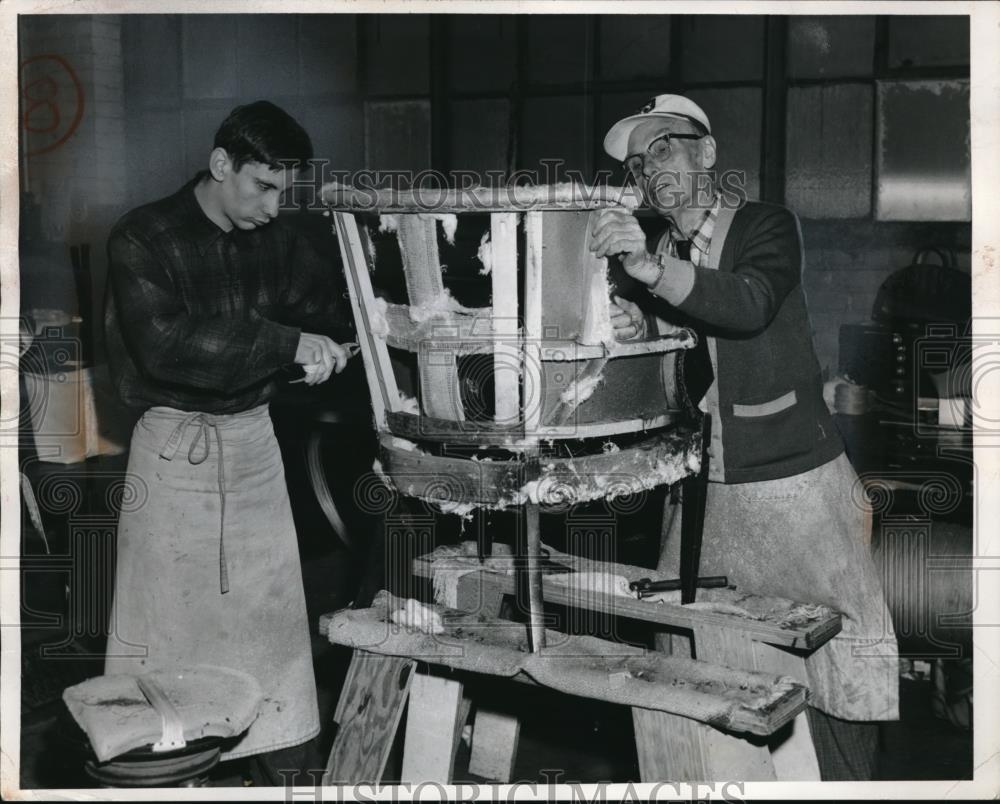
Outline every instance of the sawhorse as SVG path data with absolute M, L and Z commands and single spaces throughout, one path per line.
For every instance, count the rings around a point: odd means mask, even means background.
M 436 668 L 476 669 L 464 659 L 432 658 L 427 644 L 405 640 L 395 643 L 375 631 L 366 637 L 381 656 L 366 650 L 356 650 L 335 717 L 340 727 L 328 765 L 326 783 L 380 781 L 404 707 L 409 704 L 401 779 L 450 782 L 459 738 L 470 710 L 460 678 Z M 695 609 L 594 593 L 582 597 L 548 575 L 543 583 L 545 599 L 692 631 L 699 667 L 732 675 L 748 670 L 777 681 L 778 675 L 795 678 L 804 696 L 805 671 L 801 652 L 816 649 L 840 630 L 839 616 L 825 609 L 723 590 L 706 590 L 703 595 L 711 607 Z M 805 718 L 803 697 L 798 709 L 770 731 L 758 729 L 756 737 L 692 710 L 678 711 L 659 705 L 631 706 L 642 781 L 713 781 L 731 777 L 746 780 L 818 780 L 818 769 Z M 473 617 L 500 627 L 504 621 L 490 620 L 503 595 L 513 593 L 513 577 L 459 564 L 454 556 L 437 551 L 416 561 L 416 574 L 432 575 L 436 571 L 459 571 L 456 607 Z M 500 781 L 510 781 L 519 730 L 517 721 L 479 701 L 477 707 L 469 772 Z M 650 575 L 649 570 L 555 554 L 549 556 L 561 562 L 573 562 L 578 572 L 607 571 L 631 580 Z M 632 675 L 625 670 L 608 675 L 607 700 L 616 700 L 615 682 Z M 431 672 L 415 673 L 421 649 L 431 662 Z M 331 640 L 358 647 L 368 644 L 333 634 Z M 328 628 L 335 615 L 326 617 L 320 628 Z M 475 654 L 471 642 L 464 653 Z M 558 689 L 558 681 L 545 681 Z

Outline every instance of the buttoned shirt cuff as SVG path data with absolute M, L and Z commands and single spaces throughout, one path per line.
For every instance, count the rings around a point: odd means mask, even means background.
M 695 280 L 695 269 L 693 263 L 669 257 L 664 257 L 666 267 L 656 284 L 650 287 L 650 292 L 675 306 L 679 306 L 691 293 Z

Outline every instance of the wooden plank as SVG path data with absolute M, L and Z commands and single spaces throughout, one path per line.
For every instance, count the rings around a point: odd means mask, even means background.
M 646 783 L 668 779 L 688 782 L 734 780 L 765 781 L 776 779 L 769 751 L 763 742 L 724 732 L 704 723 L 667 713 L 632 709 L 641 779 Z M 700 659 L 730 665 L 734 662 L 752 661 L 753 643 L 744 633 L 729 629 L 700 627 L 695 629 L 695 649 Z
M 457 445 L 478 445 L 483 443 L 510 448 L 524 440 L 524 427 L 519 423 L 509 426 L 484 421 L 473 423 L 459 422 L 427 416 L 421 416 L 400 411 L 386 414 L 387 424 L 393 434 L 403 438 L 436 442 L 445 442 Z
M 423 320 L 415 321 L 411 316 L 410 305 L 387 303 L 383 315 L 389 330 L 385 337 L 388 346 L 416 353 L 426 347 L 454 349 L 457 355 L 493 353 L 497 344 L 495 338 L 500 337 L 499 345 L 510 346 L 518 358 L 516 369 L 520 371 L 520 351 L 518 347 L 516 323 L 512 333 L 506 333 L 507 326 L 497 324 L 491 316 L 501 316 L 494 308 L 467 308 L 443 311 Z M 681 350 L 691 348 L 695 342 L 689 330 L 680 330 L 675 334 L 666 335 L 658 340 L 615 343 L 610 348 L 604 345 L 585 345 L 572 340 L 542 339 L 540 357 L 543 362 L 571 362 L 596 359 L 632 357 Z M 508 371 L 516 366 L 508 361 L 504 364 Z M 513 317 L 503 321 L 515 321 Z
M 456 586 L 456 593 L 453 608 L 488 617 L 499 617 L 505 593 L 495 586 L 467 583 L 463 583 L 460 578 Z M 449 605 L 448 601 L 439 601 Z
M 377 783 L 381 780 L 411 685 L 415 662 L 410 658 L 379 655 L 355 649 L 334 717 L 339 727 L 329 756 L 322 783 L 326 785 L 343 784 Z
M 547 631 L 543 654 L 529 652 L 524 625 L 428 604 L 424 605 L 436 614 L 441 627 L 432 634 L 392 624 L 393 615 L 405 607 L 403 601 L 381 591 L 370 609 L 344 609 L 331 616 L 329 638 L 335 643 L 392 656 L 415 657 L 454 669 L 510 678 L 523 673 L 548 688 L 612 703 L 665 711 L 734 731 L 768 736 L 795 717 L 806 705 L 806 688 L 790 679 L 648 652 L 641 648 L 589 637 Z
M 494 356 L 495 419 L 498 424 L 510 424 L 518 422 L 520 417 L 520 376 L 523 369 L 518 339 L 519 320 L 517 284 L 518 273 L 517 258 L 517 213 L 493 213 L 491 217 L 492 295 L 493 327 L 497 337 L 493 344 Z
M 376 304 L 369 274 L 366 250 L 353 215 L 344 213 L 334 213 L 334 220 L 347 281 L 352 310 L 358 330 L 359 343 L 364 362 L 376 427 L 380 431 L 386 430 L 386 412 L 398 410 L 400 406 L 398 389 L 384 338 L 373 332 L 372 319 Z
M 542 337 L 543 247 L 543 216 L 541 212 L 530 211 L 524 214 L 525 237 L 526 247 L 524 290 L 523 413 L 526 441 L 537 440 L 537 433 L 541 420 L 543 396 L 540 350 Z
M 632 712 L 641 782 L 654 782 L 672 780 L 686 782 L 717 782 L 732 779 L 747 781 L 768 781 L 776 778 L 768 749 L 763 745 L 757 745 L 743 738 L 728 734 L 706 724 L 667 713 L 633 708 Z
M 708 781 L 712 775 L 702 751 L 702 744 L 693 732 L 696 721 L 662 712 L 633 707 L 632 711 L 636 748 L 640 774 L 640 781 L 649 783 L 665 781 Z
M 476 712 L 468 772 L 485 779 L 508 784 L 512 779 L 519 739 L 520 724 L 517 717 L 506 713 L 479 706 Z
M 837 634 L 841 628 L 841 616 L 832 613 L 815 621 L 792 627 L 778 625 L 779 609 L 774 618 L 761 620 L 751 619 L 735 614 L 667 603 L 653 603 L 628 597 L 592 591 L 583 596 L 573 594 L 573 590 L 549 576 L 543 576 L 543 595 L 547 602 L 582 608 L 648 622 L 681 628 L 692 628 L 698 625 L 715 625 L 743 630 L 755 640 L 799 649 L 815 649 Z M 630 581 L 646 577 L 656 580 L 667 577 L 653 570 L 608 562 L 596 562 L 569 555 L 548 548 L 550 560 L 570 566 L 577 572 L 598 572 L 621 576 Z M 699 590 L 700 606 L 711 600 L 723 605 L 752 606 L 756 596 L 727 589 Z M 483 584 L 485 588 L 492 587 L 507 595 L 514 591 L 511 577 L 493 573 L 470 573 L 462 578 L 458 584 Z M 424 577 L 433 577 L 434 560 L 431 554 L 414 559 L 413 572 Z M 778 600 L 773 598 L 756 598 L 762 601 Z
M 462 725 L 461 720 L 463 684 L 457 680 L 427 673 L 415 673 L 410 688 L 410 698 L 406 724 L 401 783 L 430 781 L 446 784 L 452 780 L 457 744 Z
M 437 240 L 437 221 L 432 217 L 413 214 L 399 215 L 397 232 L 411 310 L 422 305 L 439 305 L 445 291 L 443 283 Z M 424 348 L 427 344 L 422 344 L 418 352 L 418 372 L 421 391 L 421 410 L 429 415 L 461 422 L 465 417 L 459 391 L 456 353 L 450 348 Z
M 411 305 L 386 303 L 383 316 L 388 328 L 386 339 L 389 346 L 417 353 L 427 347 L 452 349 L 458 354 L 492 353 L 493 339 L 494 334 L 491 308 L 466 308 L 443 311 L 431 317 L 414 320 Z
M 642 204 L 641 194 L 634 187 L 602 185 L 590 187 L 576 183 L 560 186 L 511 185 L 501 189 L 490 186 L 457 189 L 443 188 L 439 190 L 429 188 L 413 191 L 357 189 L 332 183 L 321 188 L 322 201 L 335 210 L 393 213 L 420 212 L 432 207 L 436 213 L 486 212 L 565 211 L 625 206 L 634 210 Z
M 768 741 L 776 774 L 778 781 L 820 781 L 820 770 L 811 734 L 807 713 L 803 711 L 790 723 L 773 735 Z M 758 642 L 753 645 L 754 657 L 754 669 L 792 677 L 804 684 L 808 684 L 805 661 L 802 656 L 765 643 Z
M 678 432 L 655 436 L 616 452 L 602 452 L 568 459 L 546 458 L 539 477 L 545 482 L 529 487 L 524 486 L 529 479 L 522 476 L 523 462 L 515 460 L 475 460 L 465 457 L 431 455 L 386 435 L 380 439 L 379 454 L 383 470 L 396 484 L 401 494 L 438 501 L 455 501 L 502 507 L 520 506 L 530 499 L 535 502 L 565 504 L 571 492 L 576 503 L 615 495 L 640 493 L 661 484 L 676 482 L 687 474 L 693 456 L 691 439 Z M 545 498 L 547 490 L 554 490 L 555 499 Z
M 749 781 L 768 781 L 777 779 L 769 750 L 765 742 L 727 733 L 697 722 L 693 728 L 700 735 L 711 774 L 710 781 L 734 778 Z M 710 625 L 695 626 L 693 639 L 695 659 L 728 667 L 749 670 L 754 669 L 754 643 L 751 635 L 744 630 Z
M 513 450 L 537 447 L 536 441 L 526 442 L 524 424 L 517 424 L 508 427 L 485 421 L 472 423 L 459 422 L 427 416 L 420 416 L 399 411 L 386 413 L 387 424 L 395 435 L 406 438 L 463 445 L 478 445 L 484 443 Z M 545 438 L 565 438 L 582 439 L 604 437 L 615 434 L 657 430 L 676 423 L 679 415 L 672 412 L 647 419 L 632 419 L 594 424 L 578 424 L 566 427 L 539 426 L 535 432 Z
M 616 343 L 610 317 L 610 301 L 608 275 L 608 262 L 606 258 L 597 258 L 590 248 L 590 238 L 593 222 L 597 213 L 592 212 L 583 217 L 584 224 L 582 235 L 578 237 L 576 259 L 579 280 L 585 289 L 583 303 L 581 329 L 579 339 L 582 344 L 592 345 Z

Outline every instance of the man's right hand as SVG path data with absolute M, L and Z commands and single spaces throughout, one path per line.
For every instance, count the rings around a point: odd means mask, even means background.
M 628 210 L 619 208 L 608 208 L 597 211 L 590 242 L 590 248 L 597 257 L 621 256 L 622 266 L 630 276 L 648 286 L 654 285 L 660 274 L 658 263 L 647 250 L 645 235 L 634 215 Z
M 349 357 L 348 351 L 342 346 L 325 336 L 312 333 L 302 332 L 298 344 L 294 362 L 306 368 L 304 382 L 309 385 L 315 385 L 326 381 L 333 372 L 340 373 L 347 364 Z

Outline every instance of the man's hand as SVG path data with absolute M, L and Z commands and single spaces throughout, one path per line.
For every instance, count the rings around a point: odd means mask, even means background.
M 614 328 L 616 338 L 621 341 L 645 339 L 647 332 L 646 318 L 637 304 L 615 295 L 610 305 L 611 321 Z
M 639 281 L 650 286 L 656 282 L 660 273 L 658 264 L 646 249 L 646 237 L 634 215 L 627 210 L 618 208 L 606 208 L 597 213 L 591 237 L 590 247 L 597 257 L 606 257 L 622 255 L 622 265 L 628 274 Z
M 349 351 L 326 336 L 302 331 L 295 356 L 295 363 L 304 366 L 305 372 L 304 382 L 309 385 L 315 385 L 326 381 L 334 371 L 339 374 L 347 364 L 349 357 Z

